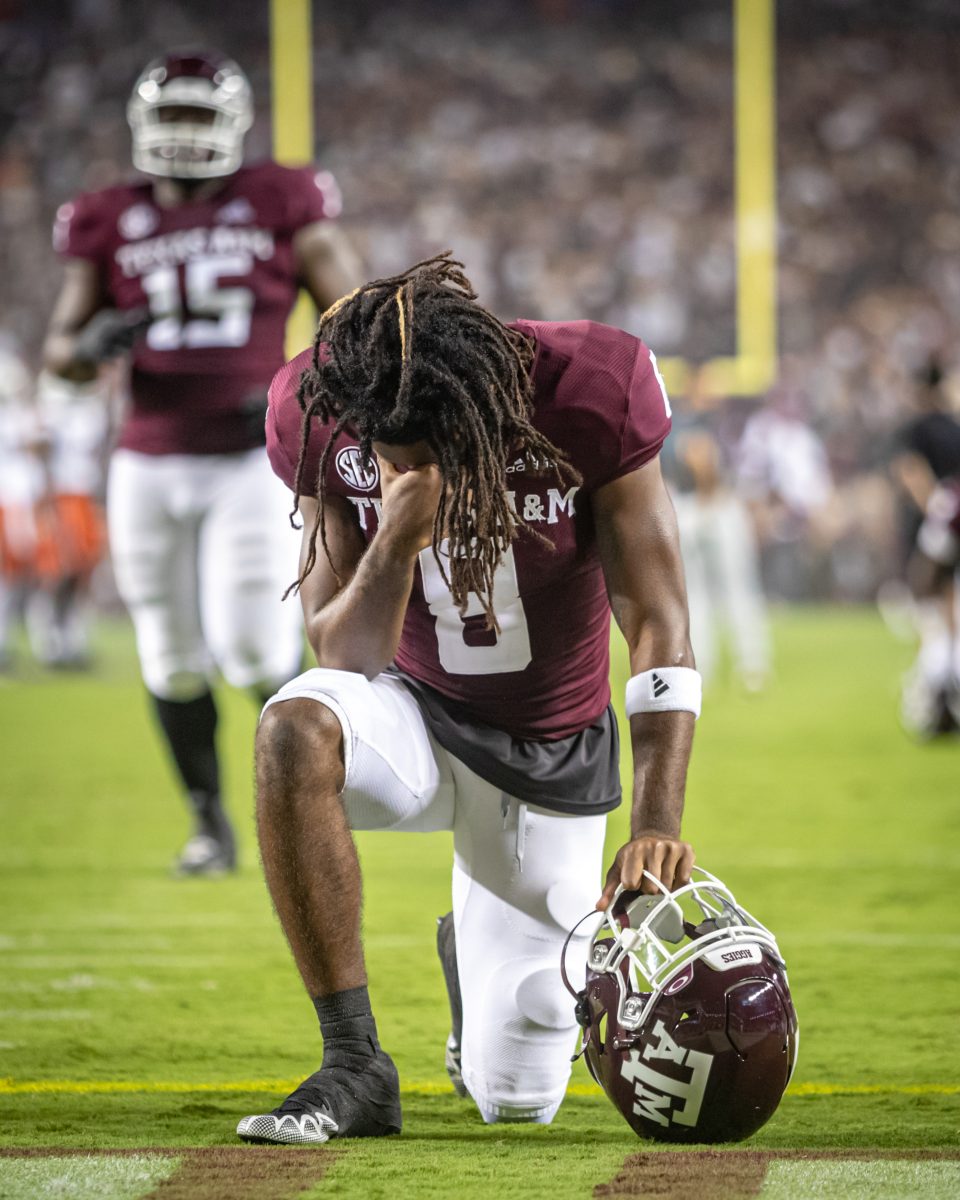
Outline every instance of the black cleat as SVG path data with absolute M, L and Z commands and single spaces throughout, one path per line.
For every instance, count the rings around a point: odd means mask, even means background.
M 900 721 L 907 732 L 919 740 L 926 741 L 942 736 L 956 734 L 960 729 L 960 685 L 951 683 L 938 687 L 932 685 L 915 669 L 905 676 L 901 690 Z
M 375 1137 L 401 1133 L 402 1122 L 398 1075 L 391 1057 L 382 1050 L 378 1051 L 360 1071 L 336 1064 L 336 1052 L 326 1053 L 324 1066 L 301 1083 L 282 1104 L 270 1113 L 245 1117 L 237 1126 L 237 1135 L 246 1142 L 278 1144 L 321 1144 L 333 1138 L 348 1137 Z
M 173 871 L 176 876 L 215 876 L 234 871 L 236 867 L 236 850 L 232 833 L 223 837 L 214 837 L 204 833 L 197 833 L 187 842 L 174 864 Z
M 462 1001 L 458 974 L 453 916 L 452 912 L 437 919 L 437 949 L 444 975 L 451 1011 L 451 1031 L 447 1039 L 445 1050 L 445 1066 L 456 1093 L 462 1097 L 467 1097 L 468 1093 L 463 1081 L 461 1066 L 462 1016 Z

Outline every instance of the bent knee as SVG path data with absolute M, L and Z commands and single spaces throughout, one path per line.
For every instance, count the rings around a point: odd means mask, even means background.
M 344 743 L 342 727 L 336 714 L 325 705 L 313 699 L 293 698 L 289 700 L 271 702 L 263 711 L 257 730 L 255 748 L 258 776 L 265 773 L 291 782 L 315 776 L 318 772 L 335 778 L 337 790 L 342 790 L 344 771 Z
M 539 957 L 527 959 L 511 959 L 490 973 L 479 998 L 480 1004 L 465 1008 L 462 1051 L 462 1077 L 486 1123 L 550 1123 L 560 1106 L 569 1080 L 577 1030 L 573 1004 L 564 987 L 557 963 Z

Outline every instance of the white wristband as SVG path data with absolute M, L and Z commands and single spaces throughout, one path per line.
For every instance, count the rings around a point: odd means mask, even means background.
M 625 708 L 628 717 L 638 713 L 686 710 L 693 712 L 696 718 L 701 714 L 702 680 L 699 672 L 690 668 L 666 667 L 652 669 L 631 677 L 626 684 Z

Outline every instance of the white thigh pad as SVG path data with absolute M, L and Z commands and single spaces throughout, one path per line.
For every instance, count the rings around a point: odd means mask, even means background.
M 557 965 L 551 957 L 544 965 L 536 966 L 534 962 L 528 962 L 515 988 L 517 1008 L 522 1017 L 534 1024 L 547 1029 L 567 1029 L 571 1026 L 572 1010 L 571 999 L 565 987 L 562 991 L 556 987 Z
M 305 697 L 325 705 L 338 717 L 343 735 L 345 778 L 342 800 L 352 829 L 426 832 L 452 828 L 454 785 L 447 754 L 431 737 L 414 697 L 395 676 L 381 675 L 371 681 L 361 674 L 315 667 L 286 684 L 265 706 Z

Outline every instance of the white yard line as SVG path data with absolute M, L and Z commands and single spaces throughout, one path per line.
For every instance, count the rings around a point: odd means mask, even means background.
M 0 1197 L 28 1197 L 32 1200 L 103 1200 L 135 1200 L 153 1191 L 156 1185 L 173 1174 L 179 1165 L 180 1159 L 172 1155 L 139 1154 L 122 1156 L 100 1155 L 72 1156 L 48 1156 L 29 1158 L 5 1158 L 0 1161 Z

